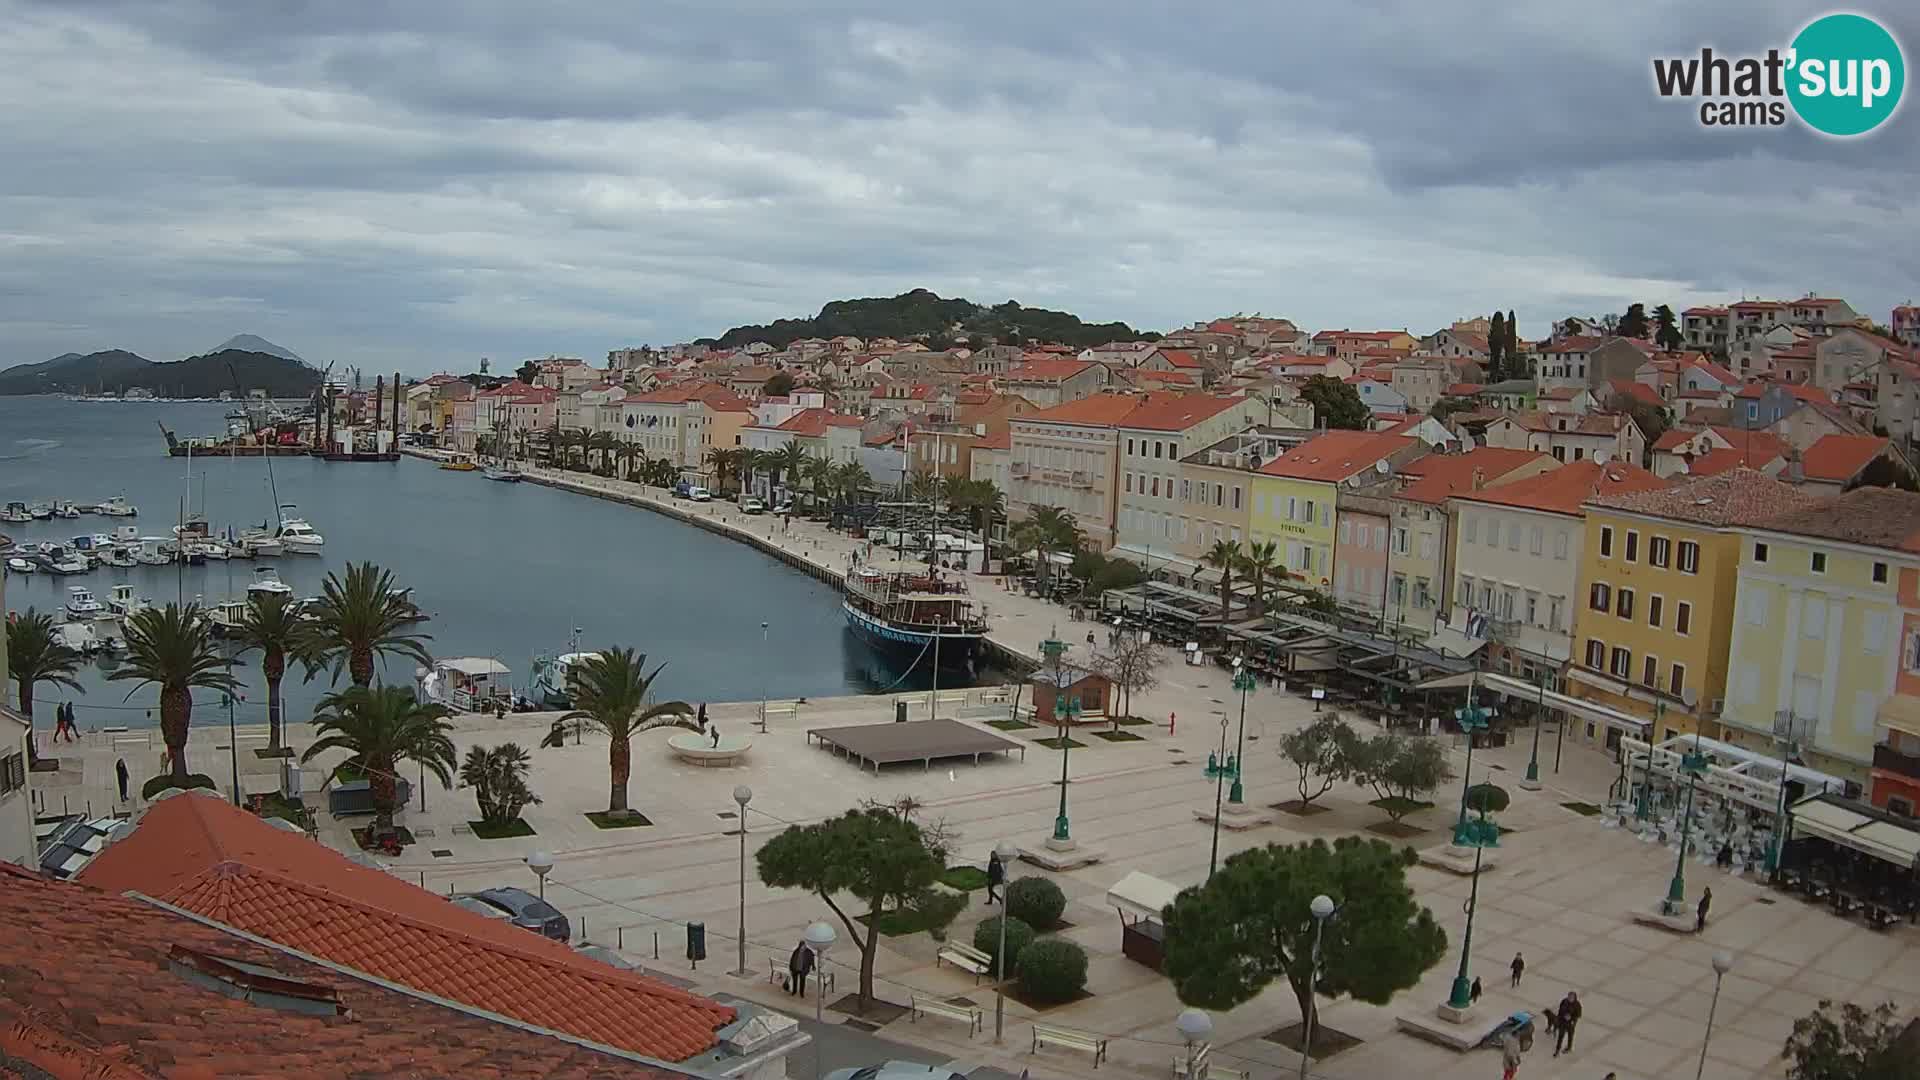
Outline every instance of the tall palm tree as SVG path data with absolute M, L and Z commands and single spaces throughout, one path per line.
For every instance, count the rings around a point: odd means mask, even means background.
M 433 660 L 423 644 L 432 638 L 416 629 L 429 620 L 394 584 L 391 572 L 367 562 L 348 566 L 344 580 L 330 573 L 324 582 L 322 597 L 311 613 L 310 636 L 302 656 L 308 681 L 321 669 L 330 669 L 330 680 L 336 683 L 344 667 L 355 686 L 368 687 L 373 681 L 375 656 L 401 656 L 429 666 Z
M 261 669 L 266 685 L 270 733 L 269 751 L 279 751 L 282 747 L 283 718 L 281 686 L 289 657 L 297 656 L 305 646 L 306 628 L 286 594 L 269 593 L 250 595 L 246 610 L 233 633 L 239 644 L 237 656 L 258 650 L 262 655 Z
M 1247 574 L 1252 586 L 1255 612 L 1266 611 L 1266 587 L 1268 582 L 1284 576 L 1284 570 L 1280 563 L 1280 547 L 1277 541 L 1267 540 L 1248 544 L 1247 553 L 1241 558 L 1241 569 Z
M 991 531 L 994 523 L 1006 517 L 1005 497 L 993 482 L 985 479 L 968 479 L 954 484 L 949 499 L 957 509 L 963 509 L 971 518 L 980 535 L 983 547 L 980 573 L 989 573 L 991 553 Z
M 1013 544 L 1020 551 L 1036 551 L 1039 568 L 1039 576 L 1043 584 L 1050 580 L 1052 569 L 1050 555 L 1055 552 L 1077 554 L 1085 540 L 1074 514 L 1057 507 L 1043 506 L 1037 508 L 1014 529 Z
M 149 684 L 160 685 L 161 730 L 171 760 L 171 775 L 183 786 L 189 775 L 186 758 L 186 744 L 190 727 L 192 706 L 191 691 L 195 688 L 214 689 L 233 694 L 237 686 L 229 673 L 229 662 L 215 646 L 209 622 L 197 604 L 182 606 L 171 602 L 163 609 L 150 607 L 135 614 L 125 624 L 126 654 L 119 667 L 107 676 L 111 680 L 140 680 L 127 697 Z
M 620 449 L 620 444 L 611 433 L 600 431 L 589 433 L 587 443 L 590 450 L 599 453 L 599 463 L 602 468 L 609 468 L 614 453 Z
M 663 458 L 647 460 L 641 470 L 644 483 L 654 487 L 671 488 L 679 478 L 679 471 L 670 460 Z
M 304 763 L 329 750 L 348 749 L 369 782 L 376 814 L 375 835 L 391 833 L 397 798 L 397 766 L 403 760 L 417 763 L 433 774 L 445 788 L 452 788 L 455 750 L 450 738 L 449 710 L 443 705 L 419 702 L 408 688 L 400 686 L 354 687 L 327 694 L 318 704 L 313 723 L 316 739 L 301 756 Z
M 939 479 L 930 469 L 915 470 L 910 476 L 907 485 L 907 493 L 911 501 L 918 503 L 932 503 L 937 495 L 940 494 L 941 484 Z
M 609 735 L 610 792 L 608 814 L 629 815 L 628 795 L 631 764 L 630 738 L 637 733 L 665 726 L 692 727 L 693 708 L 682 700 L 657 704 L 650 702 L 652 685 L 665 664 L 645 673 L 646 656 L 629 648 L 613 647 L 572 666 L 569 673 L 570 692 L 577 709 L 560 718 L 562 722 L 579 720 Z
M 644 452 L 637 443 L 627 442 L 620 442 L 616 453 L 616 458 L 619 464 L 619 474 L 622 479 L 628 479 L 632 477 L 638 463 L 644 460 Z
M 34 712 L 34 688 L 39 682 L 68 687 L 80 693 L 85 691 L 74 677 L 83 659 L 82 654 L 62 643 L 54 634 L 54 623 L 51 616 L 30 608 L 8 620 L 5 629 L 6 655 L 12 680 L 16 683 L 20 713 L 27 720 L 30 732 L 28 743 L 30 763 L 37 759 L 37 734 L 32 731 Z
M 803 475 L 811 491 L 813 499 L 817 501 L 824 496 L 834 481 L 836 466 L 827 458 L 810 458 L 803 468 Z
M 843 502 L 850 503 L 858 503 L 860 494 L 873 486 L 873 478 L 860 462 L 847 462 L 835 468 L 833 487 Z
M 712 469 L 715 479 L 715 486 L 723 497 L 726 495 L 730 482 L 737 482 L 747 451 L 740 448 L 716 447 L 707 452 L 705 461 Z
M 796 487 L 802 470 L 805 466 L 810 456 L 797 438 L 791 438 L 780 449 L 773 451 L 765 463 L 771 469 L 777 471 L 778 476 L 770 476 L 770 480 L 784 484 L 790 489 Z
M 1220 590 L 1222 619 L 1225 620 L 1228 614 L 1234 573 L 1240 564 L 1241 556 L 1238 542 L 1223 539 L 1216 541 L 1203 557 L 1202 561 L 1221 572 Z

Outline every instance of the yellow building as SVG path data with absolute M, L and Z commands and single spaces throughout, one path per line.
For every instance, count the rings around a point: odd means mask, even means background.
M 1585 540 L 1580 573 L 1569 681 L 1569 693 L 1653 721 L 1655 740 L 1697 732 L 1713 737 L 1724 701 L 1742 545 L 1740 530 L 1818 501 L 1806 493 L 1745 467 L 1668 488 L 1601 497 L 1586 504 Z
M 1335 430 L 1308 441 L 1270 461 L 1255 474 L 1249 526 L 1254 543 L 1273 540 L 1280 544 L 1283 566 L 1315 588 L 1329 590 L 1334 572 L 1334 543 L 1338 493 L 1374 471 L 1383 462 L 1396 466 L 1421 452 L 1421 442 L 1409 437 L 1371 432 Z

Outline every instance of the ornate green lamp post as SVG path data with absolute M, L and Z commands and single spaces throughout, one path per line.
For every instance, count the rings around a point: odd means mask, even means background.
M 1699 776 L 1708 768 L 1708 757 L 1698 749 L 1697 733 L 1695 748 L 1683 754 L 1678 767 L 1687 778 L 1687 796 L 1682 817 L 1682 827 L 1679 848 L 1674 874 L 1670 882 L 1668 893 L 1662 905 L 1663 914 L 1671 916 L 1684 912 L 1684 865 L 1689 846 L 1694 793 Z
M 1068 813 L 1068 756 L 1071 743 L 1070 735 L 1074 721 L 1081 712 L 1079 697 L 1061 697 L 1060 692 L 1064 689 L 1061 685 L 1062 658 L 1068 646 L 1056 638 L 1051 636 L 1040 644 L 1043 657 L 1053 670 L 1056 698 L 1054 704 L 1055 719 L 1060 731 L 1059 739 L 1062 761 L 1060 801 L 1052 839 L 1055 843 L 1064 844 L 1071 841 Z
M 1774 822 L 1765 860 L 1765 868 L 1770 875 L 1778 873 L 1786 832 L 1786 809 L 1791 762 L 1797 753 L 1801 720 L 1790 711 L 1776 712 L 1776 740 L 1783 744 L 1780 765 L 1779 791 Z
M 1535 718 L 1533 739 L 1530 759 L 1525 772 L 1525 783 L 1538 787 L 1539 782 L 1539 758 L 1540 736 L 1545 718 L 1545 695 L 1553 674 L 1550 670 L 1541 672 L 1539 688 L 1539 710 Z
M 1646 735 L 1647 757 L 1642 786 L 1639 792 L 1635 812 L 1636 820 L 1644 822 L 1648 819 L 1651 809 L 1651 785 L 1654 760 L 1652 754 L 1654 743 L 1664 712 L 1664 701 L 1656 701 L 1654 722 L 1648 729 Z
M 1470 896 L 1464 907 L 1467 920 L 1462 942 L 1460 962 L 1446 1006 L 1449 1011 L 1463 1012 L 1471 1007 L 1472 1001 L 1469 968 L 1474 917 L 1477 904 L 1477 885 L 1484 848 L 1498 846 L 1499 829 L 1484 813 L 1476 819 L 1463 821 L 1456 829 L 1454 843 L 1463 846 L 1472 846 L 1475 851 L 1475 861 L 1471 879 Z
M 1235 657 L 1232 687 L 1240 693 L 1240 707 L 1236 754 L 1232 762 L 1233 780 L 1228 800 L 1232 804 L 1243 804 L 1242 776 L 1244 760 L 1244 727 L 1247 699 L 1256 686 L 1256 680 L 1252 672 L 1245 667 L 1241 657 Z
M 1477 834 L 1471 829 L 1468 814 L 1468 793 L 1471 787 L 1471 765 L 1475 733 L 1487 729 L 1489 712 L 1475 703 L 1475 692 L 1476 683 L 1470 683 L 1466 707 L 1455 711 L 1455 719 L 1467 737 L 1467 757 L 1463 780 L 1463 790 L 1459 816 L 1454 833 L 1454 844 L 1461 847 L 1476 846 L 1472 838 Z M 1478 856 L 1476 853 L 1476 875 Z

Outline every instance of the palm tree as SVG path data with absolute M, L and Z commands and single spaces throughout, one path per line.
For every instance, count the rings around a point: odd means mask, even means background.
M 940 480 L 931 470 L 922 469 L 914 471 L 907 482 L 907 493 L 911 501 L 918 503 L 932 503 L 941 488 Z
M 1264 612 L 1267 581 L 1284 576 L 1284 570 L 1280 563 L 1280 548 L 1277 541 L 1267 540 L 1248 544 L 1248 552 L 1241 559 L 1241 569 L 1247 573 L 1252 586 L 1255 612 Z
M 402 591 L 394 587 L 392 573 L 368 562 L 357 565 L 348 564 L 344 581 L 330 572 L 323 586 L 323 595 L 311 612 L 310 637 L 302 656 L 308 681 L 322 668 L 330 669 L 331 681 L 336 682 L 344 666 L 355 686 L 368 687 L 373 681 L 375 655 L 405 657 L 427 666 L 433 661 L 423 644 L 432 638 L 415 630 L 429 620 Z
M 679 478 L 679 471 L 670 460 L 664 458 L 647 460 L 642 469 L 643 481 L 652 487 L 671 488 Z
M 835 467 L 833 487 L 838 493 L 842 501 L 848 503 L 855 503 L 859 501 L 859 494 L 873 486 L 873 479 L 864 466 L 857 462 L 849 462 Z
M 600 466 L 604 468 L 610 468 L 612 454 L 620 449 L 620 444 L 610 432 L 592 432 L 587 439 L 587 445 L 590 450 L 598 453 Z
M 298 655 L 305 646 L 306 627 L 286 594 L 267 593 L 251 595 L 245 612 L 234 632 L 239 645 L 236 656 L 259 650 L 262 655 L 261 669 L 266 685 L 270 736 L 268 750 L 276 752 L 282 748 L 282 706 L 281 685 L 289 657 Z
M 574 665 L 570 670 L 571 695 L 577 709 L 560 718 L 561 722 L 580 720 L 608 735 L 611 779 L 608 814 L 629 815 L 628 786 L 631 769 L 630 737 L 638 733 L 664 726 L 691 727 L 692 706 L 678 700 L 655 705 L 650 701 L 652 685 L 665 664 L 645 673 L 646 656 L 626 647 L 613 647 Z
M 1234 570 L 1239 566 L 1241 559 L 1238 543 L 1230 540 L 1217 540 L 1201 561 L 1221 571 L 1220 588 L 1222 619 L 1225 620 L 1228 614 Z
M 140 680 L 127 697 L 149 684 L 160 685 L 161 729 L 171 762 L 171 776 L 182 787 L 188 778 L 186 744 L 191 722 L 192 690 L 197 687 L 233 693 L 237 686 L 229 672 L 229 662 L 214 645 L 210 624 L 196 603 L 182 607 L 170 602 L 164 609 L 148 608 L 128 618 L 125 627 L 126 656 L 119 667 L 107 676 L 111 680 Z
M 982 540 L 983 554 L 980 573 L 988 573 L 990 564 L 990 532 L 993 522 L 1005 516 L 1006 511 L 1004 497 L 991 480 L 956 479 L 946 481 L 946 500 L 953 509 L 967 514 L 978 531 Z
M 571 444 L 579 449 L 580 468 L 583 472 L 589 467 L 590 457 L 593 447 L 593 434 L 589 429 L 582 427 L 573 430 L 570 437 Z
M 319 703 L 313 720 L 316 739 L 301 756 L 303 764 L 330 750 L 345 749 L 368 779 L 376 813 L 374 835 L 391 833 L 397 793 L 397 765 L 403 760 L 416 762 L 442 782 L 444 788 L 452 788 L 455 754 L 446 717 L 452 714 L 445 706 L 419 702 L 410 690 L 403 686 L 355 687 L 327 694 Z
M 1051 577 L 1050 555 L 1057 551 L 1077 554 L 1085 540 L 1073 514 L 1057 507 L 1042 506 L 1037 508 L 1015 528 L 1013 539 L 1014 546 L 1021 551 L 1032 550 L 1037 553 L 1040 579 L 1044 585 Z
M 37 736 L 32 730 L 34 711 L 34 688 L 39 682 L 68 687 L 80 693 L 85 691 L 74 677 L 83 659 L 82 654 L 61 642 L 54 634 L 54 623 L 51 616 L 31 607 L 8 620 L 5 629 L 6 655 L 12 680 L 17 684 L 17 694 L 21 715 L 27 720 L 30 732 L 28 743 L 30 763 L 37 759 Z
M 777 471 L 778 476 L 770 476 L 770 481 L 782 483 L 790 489 L 796 486 L 801 473 L 809 458 L 805 448 L 796 438 L 791 438 L 780 449 L 771 453 L 765 463 L 771 469 Z
M 746 450 L 738 448 L 717 447 L 708 451 L 705 461 L 712 468 L 715 478 L 715 486 L 723 497 L 726 495 L 730 481 L 737 481 L 745 460 Z
M 812 497 L 815 501 L 820 501 L 829 489 L 835 477 L 836 467 L 828 458 L 810 458 L 803 468 L 803 475 L 811 489 Z

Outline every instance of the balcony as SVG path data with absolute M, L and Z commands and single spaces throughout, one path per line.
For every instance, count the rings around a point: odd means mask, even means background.
M 1023 478 L 1029 476 L 1029 464 L 1024 462 L 1014 462 L 1009 465 L 1010 476 Z
M 1920 754 L 1904 753 L 1882 742 L 1874 747 L 1872 766 L 1875 770 L 1883 771 L 1914 779 L 1920 779 Z

